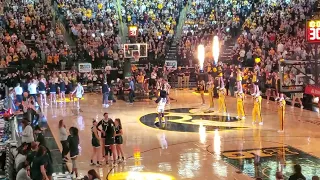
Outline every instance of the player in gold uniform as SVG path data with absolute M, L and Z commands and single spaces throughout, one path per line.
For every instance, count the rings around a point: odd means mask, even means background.
M 244 103 L 244 96 L 243 92 L 237 92 L 236 96 L 237 100 L 237 119 L 241 119 L 244 120 L 245 118 Z
M 258 117 L 259 123 L 259 125 L 263 125 L 263 123 L 261 113 L 261 108 L 262 96 L 261 98 L 260 93 L 259 93 L 255 95 L 254 98 L 254 105 L 252 113 L 252 124 L 254 125 L 256 122 L 256 117 Z
M 285 108 L 286 102 L 284 98 L 284 96 L 281 92 L 280 97 L 280 98 L 278 102 L 278 114 L 280 126 L 280 130 L 277 131 L 279 132 L 284 132 L 284 124 Z
M 226 113 L 227 112 L 225 100 L 226 93 L 226 89 L 224 88 L 222 88 L 218 90 L 218 96 L 219 94 L 218 101 L 218 106 L 219 104 L 218 112 Z

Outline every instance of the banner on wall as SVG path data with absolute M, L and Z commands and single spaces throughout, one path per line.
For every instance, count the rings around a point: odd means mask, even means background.
M 78 71 L 81 73 L 91 72 L 92 71 L 92 67 L 91 63 L 79 63 L 78 66 Z
M 177 61 L 175 60 L 166 60 L 165 63 L 166 67 L 176 69 L 177 67 Z
M 312 96 L 320 97 L 320 87 L 318 86 L 311 85 L 307 85 L 305 88 L 305 94 L 314 95 Z

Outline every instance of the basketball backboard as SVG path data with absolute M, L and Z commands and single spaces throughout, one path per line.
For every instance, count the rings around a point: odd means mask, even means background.
M 279 91 L 283 93 L 300 93 L 304 92 L 305 85 L 314 84 L 313 75 L 311 74 L 307 74 L 305 73 L 308 63 L 309 62 L 304 61 L 284 60 L 279 63 L 279 78 L 280 82 L 279 87 Z
M 145 43 L 136 43 L 132 44 L 123 44 L 124 56 L 126 58 L 135 58 L 136 56 L 143 57 L 147 57 L 148 53 L 147 52 L 147 44 Z

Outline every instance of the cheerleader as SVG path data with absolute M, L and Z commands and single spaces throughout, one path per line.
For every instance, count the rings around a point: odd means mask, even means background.
M 72 96 L 75 92 L 76 94 L 76 98 L 78 99 L 77 104 L 77 108 L 80 109 L 80 100 L 82 97 L 84 93 L 84 91 L 83 87 L 80 82 L 79 82 L 77 86 L 73 92 L 72 91 Z
M 243 92 L 242 87 L 242 80 L 243 74 L 240 67 L 238 68 L 237 69 L 237 75 L 236 79 L 237 87 L 237 92 Z
M 41 105 L 45 104 L 43 105 L 48 106 L 47 102 L 46 91 L 46 80 L 43 76 L 39 79 L 38 88 L 40 96 L 40 101 Z
M 241 119 L 244 120 L 245 118 L 244 103 L 244 96 L 243 92 L 239 91 L 241 92 L 237 92 L 236 96 L 237 100 L 237 119 Z
M 226 89 L 224 88 L 220 89 L 219 88 L 218 94 L 219 98 L 218 96 L 218 106 L 219 104 L 218 112 L 226 114 L 225 113 L 227 112 L 225 100 L 226 93 Z
M 254 96 L 259 92 L 260 92 L 259 89 L 259 84 L 258 86 L 259 80 L 258 81 L 259 71 L 259 67 L 257 64 L 254 69 L 253 75 L 252 78 L 252 82 L 254 90 L 253 94 L 251 95 Z
M 284 132 L 284 124 L 285 108 L 286 102 L 284 98 L 284 96 L 281 92 L 280 97 L 278 103 L 278 113 L 280 128 L 281 129 L 277 131 L 280 133 Z
M 202 101 L 202 105 L 205 105 L 204 91 L 205 89 L 205 81 L 203 80 L 199 82 L 201 83 L 198 84 L 198 90 L 201 96 Z
M 55 79 L 51 79 L 49 83 L 50 97 L 50 103 L 56 103 L 56 95 L 57 89 L 56 84 L 54 80 Z
M 209 76 L 210 79 L 208 83 L 207 84 L 207 89 L 209 93 L 209 104 L 210 102 L 209 106 L 209 110 L 212 110 L 214 107 L 214 80 L 212 76 Z
M 263 123 L 261 113 L 261 107 L 262 97 L 260 96 L 260 92 L 258 93 L 254 96 L 254 105 L 252 113 L 252 124 L 254 125 L 256 122 L 256 116 L 258 116 L 259 124 L 259 125 L 263 125 Z
M 160 127 L 160 123 L 165 124 L 164 113 L 165 108 L 167 100 L 167 98 L 161 98 L 159 102 L 158 101 L 157 110 L 158 116 L 155 121 L 154 125 L 159 128 Z
M 60 96 L 61 103 L 63 102 L 67 102 L 65 100 L 65 98 L 66 84 L 64 80 L 62 79 L 60 79 L 59 82 Z

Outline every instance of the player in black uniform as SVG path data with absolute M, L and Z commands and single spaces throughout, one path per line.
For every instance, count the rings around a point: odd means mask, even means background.
M 76 175 L 77 178 L 78 176 L 78 174 L 76 162 L 77 157 L 79 154 L 79 150 L 78 145 L 79 147 L 79 142 L 78 129 L 75 127 L 71 127 L 69 130 L 70 134 L 67 140 L 69 144 L 70 156 L 70 157 L 72 161 L 72 174 L 75 173 Z
M 100 144 L 100 140 L 97 129 L 97 123 L 95 119 L 93 122 L 93 125 L 91 129 L 92 133 L 92 139 L 91 144 L 92 142 L 93 152 L 91 158 L 91 163 L 89 164 L 94 165 L 100 166 L 101 164 L 99 162 L 99 154 Z M 93 160 L 96 155 L 97 163 L 96 165 L 93 161 Z
M 123 132 L 122 128 L 121 121 L 119 118 L 115 119 L 115 141 L 118 158 L 119 163 L 121 160 L 124 161 L 124 157 L 122 147 L 123 142 L 123 138 L 122 136 Z M 122 158 L 120 160 L 120 154 Z
M 110 152 L 110 150 L 111 150 L 113 158 L 113 164 L 117 163 L 116 162 L 116 158 L 117 152 L 116 154 L 115 139 L 115 132 L 116 134 L 115 128 L 115 124 L 112 119 L 108 119 L 107 125 L 105 133 L 105 149 Z M 107 151 L 106 154 L 106 162 L 108 162 L 108 160 Z
M 107 161 L 105 162 L 108 163 L 108 155 L 112 156 L 112 152 L 113 152 L 110 145 L 109 146 L 105 146 L 107 145 L 106 142 L 107 141 L 106 138 L 108 128 L 109 124 L 110 126 L 109 121 L 113 123 L 113 120 L 109 118 L 108 117 L 108 113 L 104 113 L 104 119 L 101 120 L 97 125 L 97 130 L 101 132 L 101 147 L 104 147 L 105 149 L 106 150 L 102 150 L 102 154 L 103 158 Z M 99 128 L 101 125 L 102 129 Z M 112 141 L 109 139 L 108 139 L 108 141 Z M 114 139 L 112 140 L 114 141 Z M 109 143 L 111 142 L 107 142 Z M 112 143 L 114 144 L 114 142 Z M 114 128 L 114 125 L 113 126 Z
M 104 119 L 103 119 L 100 121 L 99 122 L 97 125 L 97 130 L 100 131 L 101 135 L 101 147 L 105 147 L 105 134 L 107 133 L 105 133 L 107 125 L 108 119 L 109 119 L 108 117 L 108 113 L 104 113 Z M 102 157 L 105 158 L 106 153 L 103 149 L 102 152 Z M 98 128 L 101 126 L 102 129 Z

